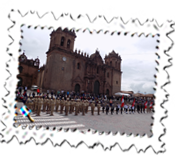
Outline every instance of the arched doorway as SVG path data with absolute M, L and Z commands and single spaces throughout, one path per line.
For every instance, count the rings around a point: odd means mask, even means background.
M 100 84 L 98 80 L 96 80 L 94 84 L 94 92 L 97 96 L 99 94 L 99 90 Z
M 18 87 L 22 86 L 23 79 L 20 77 L 18 77 L 19 81 L 18 82 Z
M 75 93 L 80 93 L 80 86 L 81 85 L 77 84 L 75 86 Z
M 106 89 L 106 95 L 109 95 L 109 89 Z

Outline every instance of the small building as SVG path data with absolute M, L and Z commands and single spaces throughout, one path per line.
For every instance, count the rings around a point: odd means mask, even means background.
M 19 65 L 18 70 L 19 68 L 19 75 L 18 73 L 17 77 L 20 81 L 18 83 L 18 87 L 20 86 L 25 87 L 26 85 L 29 89 L 32 85 L 37 85 L 37 78 L 38 72 L 40 61 L 37 57 L 35 60 L 31 59 L 28 59 L 26 55 L 23 52 L 23 54 L 19 56 Z

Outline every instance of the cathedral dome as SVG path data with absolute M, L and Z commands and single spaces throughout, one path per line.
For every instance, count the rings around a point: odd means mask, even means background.
M 91 53 L 90 59 L 97 62 L 103 63 L 103 61 L 101 55 L 100 56 L 99 51 L 96 50 L 96 52 L 92 54 Z

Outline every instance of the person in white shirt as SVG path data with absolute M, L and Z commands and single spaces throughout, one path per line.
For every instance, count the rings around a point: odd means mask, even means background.
M 127 115 L 128 105 L 127 104 L 124 105 L 125 112 Z

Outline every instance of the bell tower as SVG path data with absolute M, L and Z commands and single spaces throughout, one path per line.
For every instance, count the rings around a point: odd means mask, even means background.
M 46 89 L 58 90 L 59 89 L 65 90 L 65 87 L 69 87 L 66 85 L 70 85 L 73 72 L 73 66 L 72 68 L 73 60 L 73 55 L 74 43 L 76 36 L 74 30 L 68 30 L 66 27 L 63 31 L 61 28 L 59 28 L 55 31 L 54 29 L 50 35 L 50 41 L 49 50 L 46 52 L 47 56 L 46 65 L 44 75 L 43 88 Z M 66 84 L 62 82 L 63 78 L 66 82 Z
M 111 92 L 110 94 L 114 95 L 117 92 L 121 91 L 121 78 L 122 74 L 121 69 L 121 62 L 122 60 L 120 56 L 113 50 L 112 52 L 105 56 L 105 65 L 106 63 L 108 70 L 107 68 L 106 82 L 110 84 L 108 85 L 111 85 L 110 89 L 109 87 L 109 92 Z M 109 74 L 110 72 L 110 76 Z
M 120 71 L 121 71 L 121 60 L 122 60 L 120 56 L 116 53 L 115 53 L 114 49 L 111 53 L 109 53 L 108 57 L 106 54 L 105 59 L 105 64 L 106 64 L 111 67 L 112 67 L 117 70 Z
M 75 30 L 68 30 L 66 27 L 63 31 L 61 28 L 59 28 L 55 31 L 51 31 L 53 32 L 50 34 L 51 39 L 50 37 L 50 42 L 49 51 L 51 51 L 56 48 L 64 49 L 64 50 L 68 51 L 73 52 L 74 47 L 74 43 L 76 36 L 75 32 L 73 31 Z

